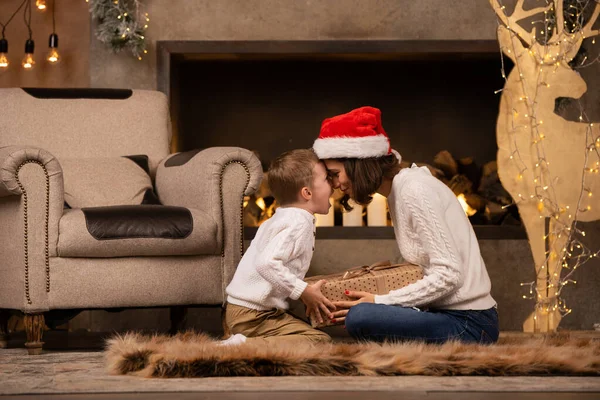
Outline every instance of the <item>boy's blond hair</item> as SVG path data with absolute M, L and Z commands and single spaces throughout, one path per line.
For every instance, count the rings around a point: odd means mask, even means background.
M 277 202 L 281 205 L 285 205 L 297 202 L 302 187 L 312 187 L 313 171 L 315 165 L 320 161 L 312 149 L 297 149 L 283 153 L 271 162 L 268 173 L 268 184 L 271 191 Z

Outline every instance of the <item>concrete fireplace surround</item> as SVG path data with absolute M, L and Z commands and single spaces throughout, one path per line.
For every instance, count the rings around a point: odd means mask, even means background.
M 196 0 L 146 1 L 151 23 L 147 36 L 151 39 L 148 61 L 140 62 L 131 57 L 111 54 L 96 40 L 91 40 L 90 61 L 90 82 L 92 87 L 120 87 L 161 90 L 169 94 L 172 62 L 200 45 L 213 54 L 230 54 L 251 53 L 261 46 L 261 53 L 281 52 L 302 41 L 305 51 L 313 51 L 317 47 L 329 46 L 341 52 L 375 44 L 388 53 L 400 46 L 405 52 L 427 49 L 443 52 L 456 51 L 465 46 L 476 52 L 496 50 L 496 18 L 487 0 L 303 0 L 288 2 L 277 0 Z M 534 280 L 533 261 L 527 240 L 522 233 L 500 237 L 479 231 L 480 247 L 492 280 L 493 294 L 499 304 L 501 326 L 502 330 L 520 330 L 523 321 L 533 308 L 532 300 L 523 300 L 524 289 L 519 284 Z M 311 274 L 319 274 L 384 259 L 396 260 L 399 256 L 396 244 L 389 230 L 374 236 L 360 234 L 349 238 L 320 234 L 311 266 Z M 71 329 L 84 329 L 101 332 L 140 329 L 166 331 L 169 326 L 169 309 L 153 309 L 127 310 L 120 313 L 108 313 L 104 311 L 85 311 L 70 322 Z M 597 304 L 589 304 L 600 274 L 589 275 L 587 283 L 583 283 L 571 304 L 577 313 L 565 319 L 564 327 L 576 329 L 592 329 L 591 322 L 600 322 Z M 188 326 L 216 333 L 220 332 L 220 308 L 192 308 L 188 315 Z M 341 329 L 333 334 L 344 334 Z
M 498 45 L 496 40 L 329 40 L 251 41 L 238 40 L 234 41 L 158 41 L 157 46 L 157 88 L 168 95 L 174 135 L 173 151 L 182 151 L 213 146 L 241 146 L 257 151 L 266 169 L 272 159 L 293 147 L 310 147 L 324 118 L 363 105 L 374 105 L 382 110 L 384 125 L 392 143 L 403 155 L 405 160 L 429 163 L 440 150 L 448 150 L 457 158 L 471 156 L 481 165 L 496 158 L 495 124 L 499 100 L 492 92 L 504 84 L 499 72 Z
M 291 2 L 274 0 L 196 0 L 144 1 L 144 6 L 151 19 L 147 36 L 150 40 L 148 57 L 142 62 L 122 54 L 113 54 L 96 40 L 91 40 L 90 59 L 90 81 L 92 87 L 121 87 L 147 89 L 157 89 L 156 41 L 242 41 L 338 40 L 496 40 L 496 19 L 488 2 L 483 0 L 325 0 L 300 0 Z

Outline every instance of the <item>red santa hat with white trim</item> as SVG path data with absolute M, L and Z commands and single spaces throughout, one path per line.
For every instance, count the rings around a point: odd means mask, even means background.
M 319 136 L 313 144 L 313 149 L 320 159 L 343 158 L 372 158 L 395 154 L 400 162 L 401 156 L 391 148 L 389 139 L 382 126 L 381 119 L 381 111 L 376 107 L 364 106 L 344 114 L 325 119 L 322 124 Z

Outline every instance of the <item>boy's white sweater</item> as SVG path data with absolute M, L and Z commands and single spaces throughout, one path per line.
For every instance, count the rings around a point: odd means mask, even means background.
M 295 300 L 300 297 L 307 285 L 303 280 L 309 267 L 314 249 L 316 231 L 314 215 L 307 211 L 296 207 L 279 207 L 274 215 L 260 226 L 253 241 L 242 258 L 231 282 L 225 290 L 228 295 L 227 302 L 256 310 L 283 309 L 288 309 L 289 305 L 286 300 L 290 298 Z
M 423 267 L 425 277 L 420 281 L 385 295 L 375 296 L 375 303 L 399 305 L 409 307 L 425 305 L 434 308 L 468 310 L 482 310 L 492 308 L 496 303 L 490 294 L 491 284 L 473 229 L 454 193 L 444 184 L 432 175 L 426 167 L 418 167 L 414 165 L 410 168 L 402 169 L 393 180 L 388 202 L 397 241 L 401 254 L 406 261 Z

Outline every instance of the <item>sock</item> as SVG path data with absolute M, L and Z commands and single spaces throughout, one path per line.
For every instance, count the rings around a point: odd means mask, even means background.
M 220 346 L 224 346 L 237 345 L 242 344 L 246 342 L 247 338 L 245 335 L 241 334 L 235 334 L 231 336 L 228 339 L 219 341 L 218 344 Z

